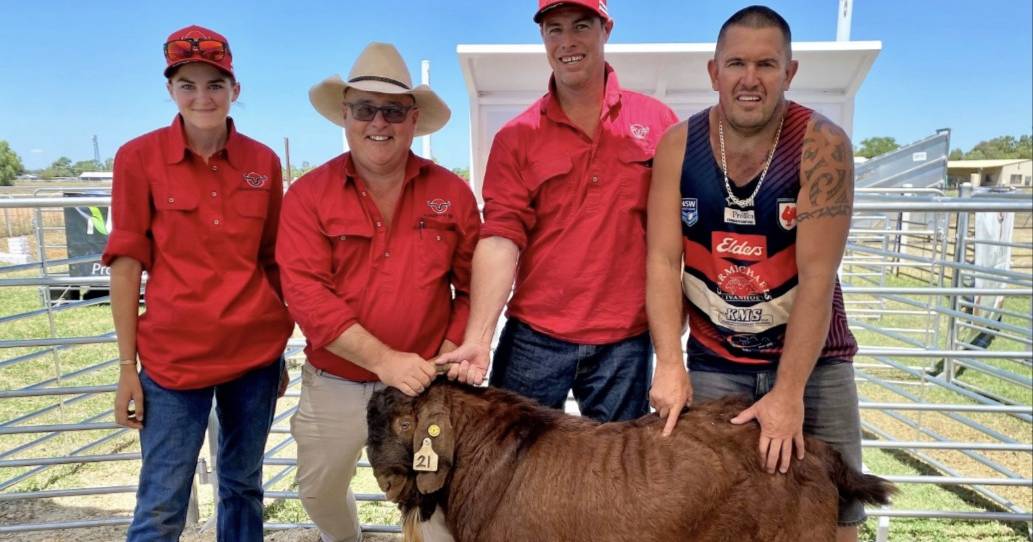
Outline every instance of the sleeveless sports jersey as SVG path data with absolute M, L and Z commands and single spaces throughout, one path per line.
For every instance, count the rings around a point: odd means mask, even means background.
M 681 178 L 681 221 L 684 249 L 683 291 L 687 301 L 690 329 L 687 350 L 691 368 L 739 372 L 768 370 L 777 364 L 783 349 L 786 327 L 797 291 L 798 273 L 796 262 L 796 199 L 800 189 L 799 173 L 803 136 L 813 111 L 790 101 L 779 142 L 752 211 L 726 204 L 726 190 L 721 169 L 714 156 L 709 137 L 709 109 L 691 116 Z M 818 363 L 850 361 L 857 350 L 857 344 L 847 325 L 841 288 L 837 278 L 832 301 L 833 307 L 829 332 Z M 738 198 L 747 199 L 759 182 L 759 175 L 744 187 L 731 186 Z

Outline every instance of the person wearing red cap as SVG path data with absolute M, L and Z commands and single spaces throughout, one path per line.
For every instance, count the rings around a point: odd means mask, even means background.
M 179 110 L 172 124 L 123 144 L 115 157 L 112 202 L 113 229 L 101 260 L 111 267 L 111 303 L 121 364 L 115 403 L 116 423 L 139 430 L 142 461 L 133 522 L 127 540 L 177 540 L 184 527 L 192 480 L 214 398 L 219 422 L 217 537 L 219 541 L 255 541 L 263 538 L 262 461 L 276 403 L 286 384 L 282 353 L 293 327 L 282 300 L 274 252 L 282 193 L 281 166 L 276 154 L 267 147 L 237 132 L 228 111 L 240 92 L 227 39 L 208 29 L 193 25 L 171 34 L 164 44 L 168 93 Z M 142 271 L 147 271 L 146 311 L 137 315 Z
M 603 421 L 637 418 L 647 412 L 652 353 L 645 312 L 645 209 L 654 149 L 665 129 L 677 120 L 671 109 L 655 99 L 621 88 L 614 69 L 604 61 L 604 48 L 614 25 L 604 0 L 539 1 L 535 16 L 552 70 L 548 93 L 503 127 L 494 138 L 484 178 L 484 222 L 474 259 L 471 317 L 461 347 L 438 359 L 438 363 L 460 362 L 449 370 L 449 377 L 478 384 L 488 370 L 489 350 L 500 312 L 511 292 L 506 323 L 494 354 L 490 384 L 515 391 L 552 407 L 561 408 L 572 389 L 582 414 Z
M 390 385 L 409 395 L 420 394 L 435 376 L 435 367 L 429 360 L 460 342 L 468 315 L 471 262 L 480 222 L 475 198 L 467 183 L 446 169 L 411 153 L 412 138 L 440 130 L 450 118 L 450 108 L 426 85 L 413 86 L 404 59 L 392 44 L 370 43 L 357 58 L 346 80 L 335 74 L 311 88 L 308 97 L 317 111 L 344 131 L 350 151 L 336 157 L 295 181 L 285 197 L 276 257 L 283 274 L 285 299 L 307 340 L 301 396 L 290 427 L 297 446 L 297 483 L 301 503 L 327 542 L 354 542 L 362 539 L 354 495 L 349 486 L 367 438 L 366 406 L 373 392 Z M 449 540 L 438 512 L 420 528 L 426 540 Z

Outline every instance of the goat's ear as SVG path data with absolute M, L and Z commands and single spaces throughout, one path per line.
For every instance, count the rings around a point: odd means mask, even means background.
M 447 407 L 441 394 L 430 394 L 417 410 L 417 423 L 416 430 L 413 436 L 413 448 L 415 452 L 420 449 L 425 439 L 429 439 L 433 449 L 438 457 L 437 471 L 429 472 L 417 472 L 416 481 L 418 490 L 424 494 L 429 494 L 440 490 L 445 483 L 453 463 L 454 447 L 454 434 Z

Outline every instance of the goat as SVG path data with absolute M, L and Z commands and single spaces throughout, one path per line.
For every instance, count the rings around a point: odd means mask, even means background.
M 856 497 L 868 503 L 886 504 L 894 488 L 888 481 L 847 468 L 836 451 L 819 440 L 808 438 L 806 459 L 795 461 L 787 475 L 768 475 L 758 463 L 756 448 L 760 426 L 727 423 L 747 405 L 741 398 L 728 398 L 693 406 L 683 413 L 672 436 L 661 437 L 662 419 L 652 414 L 633 421 L 603 424 L 543 407 L 506 390 L 470 387 L 438 381 L 419 397 L 408 397 L 390 387 L 374 394 L 368 406 L 368 456 L 380 488 L 401 508 L 408 534 L 418 518 L 425 520 L 440 506 L 456 542 L 735 541 L 793 542 L 834 540 L 839 498 Z

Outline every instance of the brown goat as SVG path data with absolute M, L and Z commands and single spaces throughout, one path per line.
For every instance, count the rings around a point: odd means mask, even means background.
M 887 481 L 849 469 L 832 447 L 808 437 L 806 459 L 794 462 L 788 475 L 767 475 L 757 460 L 758 425 L 727 423 L 747 405 L 741 399 L 725 399 L 695 406 L 683 413 L 673 435 L 661 437 L 662 421 L 655 414 L 628 422 L 602 424 L 543 407 L 507 391 L 437 382 L 419 397 L 410 398 L 391 388 L 375 393 L 368 406 L 368 456 L 381 489 L 401 508 L 408 525 L 427 517 L 440 505 L 456 542 L 735 541 L 793 542 L 834 540 L 839 497 L 852 496 L 870 503 L 886 503 L 893 488 Z M 420 450 L 428 438 L 437 458 L 436 471 L 414 471 L 414 450 Z

